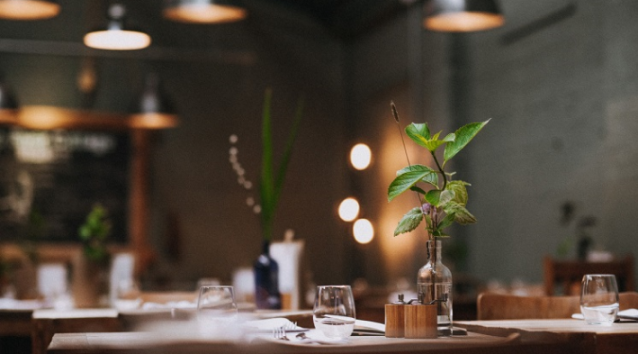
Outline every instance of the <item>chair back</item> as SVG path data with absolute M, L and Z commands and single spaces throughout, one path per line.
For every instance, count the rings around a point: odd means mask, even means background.
M 520 296 L 507 294 L 489 293 L 482 293 L 478 296 L 477 307 L 477 314 L 478 320 L 497 320 L 520 319 L 537 319 L 570 318 L 573 313 L 580 313 L 580 296 Z M 625 292 L 619 294 L 620 310 L 632 308 L 638 308 L 638 292 Z
M 550 257 L 545 257 L 544 262 L 544 279 L 546 295 L 555 295 L 555 287 L 559 285 L 563 295 L 579 295 L 581 279 L 586 274 L 614 274 L 617 279 L 620 292 L 634 291 L 634 261 L 632 255 L 627 257 L 607 262 L 592 262 L 572 260 L 557 260 Z

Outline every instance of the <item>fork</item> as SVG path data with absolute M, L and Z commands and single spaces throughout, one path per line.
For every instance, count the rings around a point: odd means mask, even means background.
M 286 331 L 285 327 L 289 326 L 287 323 L 286 325 L 279 327 L 274 328 L 273 331 L 273 337 L 276 339 L 278 339 L 286 341 L 290 341 L 290 340 L 286 335 Z

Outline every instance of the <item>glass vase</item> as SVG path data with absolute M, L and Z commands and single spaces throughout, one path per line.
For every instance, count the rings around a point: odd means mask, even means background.
M 262 253 L 254 263 L 255 287 L 255 298 L 257 309 L 281 309 L 281 296 L 278 287 L 278 275 L 279 271 L 277 262 L 271 257 L 269 251 L 270 245 L 270 241 L 264 241 L 263 246 Z
M 441 241 L 427 241 L 427 251 L 428 261 L 423 267 L 419 269 L 417 277 L 417 289 L 419 296 L 425 304 L 436 302 L 437 306 L 437 324 L 439 336 L 449 336 L 452 332 L 452 320 L 453 316 L 452 299 L 452 275 L 450 270 L 442 263 L 441 250 L 442 250 Z

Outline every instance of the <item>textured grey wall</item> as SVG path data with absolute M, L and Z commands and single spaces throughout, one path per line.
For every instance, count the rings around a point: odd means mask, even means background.
M 538 1 L 532 9 L 525 7 L 526 1 L 513 0 L 502 2 L 509 24 L 502 29 L 470 37 L 468 53 L 470 59 L 468 116 L 460 119 L 472 122 L 492 117 L 493 121 L 472 145 L 464 161 L 469 168 L 473 185 L 470 205 L 480 223 L 466 229 L 471 250 L 470 271 L 483 279 L 492 279 L 538 281 L 542 279 L 541 259 L 546 255 L 555 255 L 560 242 L 576 235 L 573 226 L 562 226 L 560 207 L 566 200 L 576 203 L 576 217 L 591 215 L 597 218 L 597 225 L 590 230 L 596 246 L 621 256 L 629 253 L 638 254 L 638 244 L 635 240 L 637 203 L 634 185 L 638 180 L 637 158 L 638 150 L 634 137 L 638 132 L 636 123 L 637 67 L 635 61 L 638 50 L 638 25 L 631 15 L 638 12 L 636 1 L 576 1 L 576 10 L 573 14 L 511 42 L 502 41 L 518 28 L 559 10 L 568 2 Z

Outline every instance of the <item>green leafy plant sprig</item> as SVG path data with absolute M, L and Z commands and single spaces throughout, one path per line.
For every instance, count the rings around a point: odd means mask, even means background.
M 265 241 L 271 241 L 272 237 L 272 228 L 275 214 L 278 204 L 287 169 L 292 153 L 292 148 L 296 139 L 297 134 L 302 116 L 303 108 L 303 100 L 298 104 L 293 124 L 286 143 L 285 149 L 280 161 L 279 168 L 276 175 L 274 175 L 273 158 L 271 103 L 272 91 L 266 89 L 262 117 L 262 159 L 260 179 L 260 194 L 262 235 Z
M 87 216 L 84 223 L 79 227 L 78 232 L 80 238 L 83 244 L 83 251 L 87 259 L 96 262 L 102 262 L 108 259 L 109 254 L 106 244 L 107 239 L 111 231 L 111 223 L 106 209 L 101 204 L 95 204 Z
M 254 212 L 259 215 L 263 240 L 268 242 L 272 240 L 273 225 L 276 211 L 283 186 L 287 170 L 292 154 L 292 149 L 296 139 L 303 112 L 303 100 L 299 101 L 293 123 L 275 175 L 272 129 L 271 101 L 272 95 L 271 89 L 266 89 L 262 111 L 261 134 L 261 146 L 262 150 L 259 186 L 259 204 L 255 204 L 254 198 L 250 197 L 247 201 L 248 206 L 252 207 Z M 230 162 L 238 176 L 238 182 L 247 189 L 252 189 L 252 183 L 243 176 L 245 172 L 237 157 L 238 149 L 234 146 L 230 150 Z M 230 142 L 234 145 L 238 139 L 237 135 L 231 135 Z
M 451 180 L 456 172 L 448 172 L 444 170 L 445 165 L 465 147 L 490 120 L 482 122 L 471 123 L 464 126 L 440 139 L 441 132 L 432 135 L 427 123 L 419 124 L 413 123 L 406 127 L 405 131 L 410 139 L 430 153 L 436 166 L 436 170 L 421 164 L 410 165 L 398 171 L 395 178 L 391 183 L 388 189 L 388 201 L 392 200 L 406 191 L 412 191 L 417 193 L 420 206 L 414 208 L 407 212 L 399 222 L 394 232 L 394 236 L 415 230 L 425 218 L 429 238 L 436 237 L 448 237 L 444 230 L 455 222 L 462 225 L 476 223 L 476 218 L 466 208 L 468 200 L 468 193 L 466 187 L 469 183 L 459 180 Z M 443 161 L 441 165 L 435 151 L 444 146 Z M 398 116 L 393 105 L 393 113 L 398 124 Z M 424 189 L 419 185 L 425 185 Z

